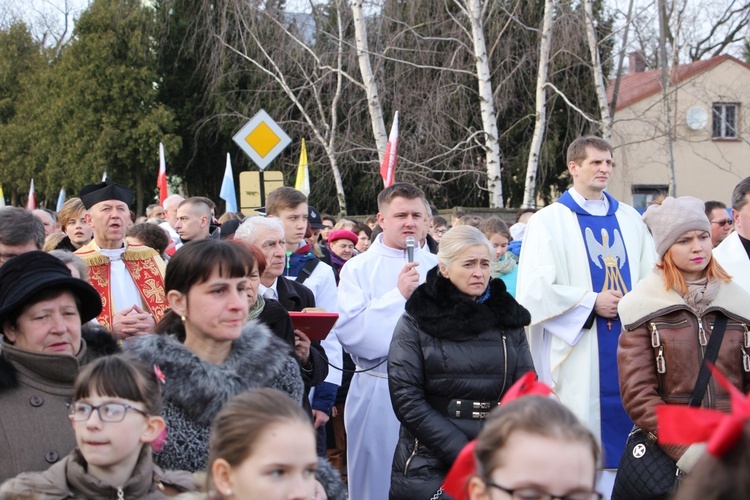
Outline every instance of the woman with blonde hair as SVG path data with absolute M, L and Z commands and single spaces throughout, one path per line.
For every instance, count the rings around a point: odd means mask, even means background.
M 516 380 L 534 368 L 524 330 L 530 321 L 530 314 L 507 292 L 503 281 L 490 278 L 490 264 L 496 254 L 492 246 L 478 228 L 466 225 L 454 227 L 443 236 L 438 251 L 438 266 L 429 271 L 425 283 L 419 286 L 407 301 L 404 314 L 396 325 L 388 356 L 388 383 L 394 411 L 401 424 L 398 442 L 392 465 L 390 499 L 430 498 L 438 491 L 447 472 L 463 447 L 480 432 L 484 418 Z
M 704 202 L 694 197 L 667 198 L 662 203 L 649 206 L 643 218 L 653 236 L 660 261 L 652 274 L 641 281 L 620 301 L 618 309 L 623 331 L 619 339 L 618 368 L 623 405 L 636 427 L 629 439 L 629 443 L 645 438 L 645 446 L 655 445 L 676 463 L 670 474 L 665 474 L 666 491 L 654 492 L 654 498 L 669 495 L 676 473 L 689 473 L 701 452 L 701 446 L 681 446 L 660 444 L 656 418 L 656 407 L 665 403 L 698 406 L 726 411 L 730 410 L 730 399 L 726 390 L 714 383 L 710 383 L 704 361 L 713 355 L 713 362 L 732 384 L 743 392 L 750 390 L 750 341 L 747 312 L 750 296 L 738 286 L 712 257 L 711 225 L 704 212 Z M 615 496 L 623 491 L 627 477 L 621 470 L 615 484 Z

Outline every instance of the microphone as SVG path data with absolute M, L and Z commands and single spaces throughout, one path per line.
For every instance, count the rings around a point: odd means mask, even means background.
M 408 256 L 408 261 L 410 262 L 414 262 L 414 258 L 415 238 L 412 236 L 407 236 L 405 240 L 406 247 Z

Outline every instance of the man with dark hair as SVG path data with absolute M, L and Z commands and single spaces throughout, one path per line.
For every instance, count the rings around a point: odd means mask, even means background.
M 387 374 L 387 358 L 394 327 L 404 311 L 406 301 L 421 282 L 425 281 L 426 273 L 438 263 L 436 257 L 416 243 L 413 255 L 414 261 L 410 262 L 406 241 L 410 236 L 418 242 L 427 229 L 429 215 L 423 191 L 412 184 L 399 183 L 382 190 L 378 197 L 378 222 L 383 231 L 374 240 L 366 252 L 348 261 L 341 271 L 338 295 L 338 309 L 340 316 L 336 329 L 339 339 L 356 364 L 358 372 L 352 379 L 346 403 L 345 419 L 348 443 L 347 448 L 349 497 L 353 499 L 376 500 L 388 498 L 392 460 L 398 438 L 400 424 L 394 413 L 389 394 Z
M 614 475 L 632 424 L 621 403 L 616 355 L 621 326 L 617 312 L 618 302 L 639 280 L 651 273 L 656 257 L 653 241 L 638 212 L 613 198 L 605 191 L 614 167 L 611 144 L 599 137 L 583 137 L 575 140 L 568 149 L 568 169 L 574 185 L 555 202 L 531 216 L 526 227 L 518 274 L 516 299 L 531 312 L 532 322 L 528 334 L 535 367 L 541 379 L 551 385 L 561 402 L 570 408 L 591 430 L 603 446 L 607 473 L 601 475 L 598 490 L 607 493 L 611 490 Z
M 750 292 L 750 176 L 737 183 L 732 195 L 732 217 L 734 221 L 735 231 L 727 236 L 720 245 L 713 250 L 713 256 L 722 267 L 731 275 L 733 280 Z M 712 220 L 712 230 L 714 225 Z
M 130 219 L 129 205 L 133 202 L 134 194 L 130 188 L 112 183 L 109 179 L 105 182 L 84 186 L 80 191 L 80 198 L 87 210 L 86 221 L 93 229 L 94 237 L 92 241 L 75 252 L 88 265 L 90 281 L 102 298 L 103 308 L 97 320 L 115 335 L 120 337 L 152 333 L 156 322 L 164 315 L 168 307 L 164 287 L 165 264 L 155 250 L 141 245 L 127 245 L 125 238 Z
M 0 212 L 0 267 L 12 258 L 23 253 L 42 249 L 45 239 L 45 231 L 41 220 L 22 208 L 12 207 L 1 207 Z
M 146 213 L 147 219 L 165 219 L 165 212 L 163 207 L 159 204 L 152 204 L 147 206 Z
M 721 242 L 725 240 L 732 230 L 733 220 L 728 214 L 726 205 L 722 202 L 718 201 L 706 201 L 704 205 L 706 215 L 711 223 L 712 235 L 712 243 L 714 248 L 718 246 Z

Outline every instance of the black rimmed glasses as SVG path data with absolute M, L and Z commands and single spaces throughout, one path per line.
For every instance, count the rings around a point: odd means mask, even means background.
M 595 491 L 582 491 L 570 493 L 562 496 L 555 496 L 545 491 L 530 487 L 514 488 L 516 489 L 507 488 L 487 479 L 482 479 L 488 486 L 499 489 L 510 495 L 515 500 L 602 500 L 603 495 Z
M 734 221 L 732 219 L 729 218 L 715 221 L 711 221 L 712 224 L 716 224 L 723 227 L 727 225 L 732 226 Z
M 150 415 L 144 411 L 127 404 L 113 403 L 109 403 L 97 406 L 84 403 L 67 403 L 69 419 L 76 422 L 83 422 L 89 419 L 94 410 L 96 410 L 101 421 L 106 422 L 120 422 L 124 420 L 128 410 L 133 410 L 147 417 Z

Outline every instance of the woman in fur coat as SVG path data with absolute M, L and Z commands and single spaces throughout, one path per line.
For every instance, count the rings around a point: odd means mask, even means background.
M 301 405 L 303 384 L 297 362 L 289 354 L 289 348 L 265 327 L 255 322 L 245 323 L 248 315 L 248 276 L 254 265 L 252 255 L 239 245 L 209 238 L 188 243 L 177 252 L 171 260 L 165 276 L 165 287 L 171 310 L 156 327 L 158 335 L 135 337 L 126 341 L 125 348 L 131 355 L 147 363 L 159 366 L 165 377 L 163 389 L 164 405 L 163 415 L 167 424 L 166 442 L 160 452 L 154 454 L 154 461 L 164 469 L 195 471 L 207 468 L 210 423 L 225 402 L 233 396 L 250 388 L 267 387 L 280 389 Z
M 504 283 L 498 279 L 489 280 L 491 265 L 495 252 L 487 238 L 476 228 L 464 225 L 453 228 L 442 237 L 438 253 L 438 266 L 428 273 L 426 282 L 415 291 L 406 303 L 405 313 L 396 326 L 388 357 L 388 382 L 394 410 L 401 423 L 399 439 L 393 461 L 390 492 L 390 499 L 428 499 L 437 493 L 449 469 L 463 447 L 479 433 L 484 418 L 515 381 L 534 367 L 523 328 L 530 323 L 530 314 L 506 290 Z

